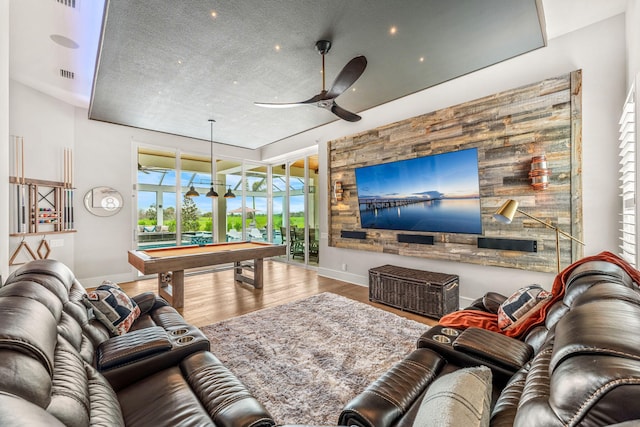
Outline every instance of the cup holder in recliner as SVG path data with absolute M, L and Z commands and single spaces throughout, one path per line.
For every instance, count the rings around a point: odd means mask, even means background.
M 170 331 L 170 334 L 173 336 L 178 336 L 186 334 L 188 331 L 188 329 L 184 328 L 179 329 Z
M 439 334 L 437 334 L 432 336 L 432 339 L 438 342 L 445 344 L 449 344 L 451 343 L 451 339 L 447 336 Z
M 448 336 L 454 337 L 459 335 L 459 331 L 455 329 L 446 327 L 440 330 L 441 333 Z
M 180 337 L 175 341 L 179 344 L 186 344 L 194 340 L 195 338 L 192 336 L 184 336 Z

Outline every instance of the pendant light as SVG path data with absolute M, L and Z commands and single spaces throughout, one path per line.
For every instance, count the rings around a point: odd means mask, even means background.
M 234 193 L 231 190 L 230 186 L 229 185 L 228 190 L 224 195 L 225 198 L 234 198 L 236 197 Z
M 191 198 L 200 196 L 199 195 L 199 194 L 195 189 L 193 185 L 191 185 L 189 190 L 185 193 L 185 197 Z
M 209 119 L 210 124 L 211 128 L 210 149 L 211 157 L 211 187 L 209 191 L 206 195 L 206 197 L 215 198 L 216 198 L 220 195 L 215 191 L 214 186 L 214 181 L 213 177 L 214 173 L 214 169 L 213 146 L 213 123 L 216 121 L 212 119 Z

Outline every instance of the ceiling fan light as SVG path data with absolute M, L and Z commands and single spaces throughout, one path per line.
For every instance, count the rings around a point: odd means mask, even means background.
M 234 198 L 236 197 L 234 193 L 232 192 L 230 187 L 229 187 L 227 192 L 224 195 L 225 198 Z
M 194 186 L 191 186 L 189 190 L 185 193 L 185 197 L 191 198 L 200 196 L 199 195 L 199 193 L 195 190 Z

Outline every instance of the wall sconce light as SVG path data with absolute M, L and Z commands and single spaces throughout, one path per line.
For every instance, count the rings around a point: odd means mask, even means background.
M 551 169 L 547 168 L 547 161 L 545 155 L 541 155 L 532 157 L 531 165 L 529 173 L 529 177 L 531 181 L 531 185 L 534 190 L 543 190 L 547 188 L 549 184 L 549 180 L 552 172 Z
M 517 212 L 533 220 L 538 222 L 555 231 L 556 245 L 556 264 L 558 274 L 561 268 L 560 261 L 559 240 L 561 235 L 575 241 L 580 244 L 585 245 L 582 241 L 559 229 L 558 227 L 551 224 L 531 215 L 519 209 L 518 208 L 518 202 L 511 199 L 505 202 L 493 215 L 494 219 L 502 223 L 509 224 L 512 222 L 513 218 Z
M 333 193 L 334 191 L 334 197 L 336 201 L 341 201 L 343 198 L 343 191 L 342 182 L 340 181 L 335 181 L 334 186 Z

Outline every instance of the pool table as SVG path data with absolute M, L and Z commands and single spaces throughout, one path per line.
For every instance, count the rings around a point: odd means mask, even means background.
M 144 274 L 158 273 L 158 294 L 164 298 L 175 308 L 182 308 L 184 304 L 184 270 L 188 269 L 227 263 L 234 263 L 234 277 L 236 281 L 247 283 L 258 289 L 263 288 L 263 258 L 286 254 L 286 246 L 264 242 L 231 242 L 200 245 L 178 246 L 144 250 L 132 250 L 128 252 L 128 262 Z M 253 278 L 243 274 L 243 269 L 253 270 Z M 247 260 L 253 260 L 253 266 L 241 263 Z

